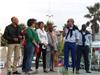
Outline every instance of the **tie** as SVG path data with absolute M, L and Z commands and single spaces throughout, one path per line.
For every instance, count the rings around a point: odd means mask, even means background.
M 72 37 L 72 29 L 69 29 L 70 33 L 70 37 Z
M 82 33 L 82 42 L 84 47 L 85 45 L 85 40 L 86 42 L 85 36 L 86 35 Z
M 68 36 L 70 33 L 70 38 L 72 35 L 72 29 L 68 29 L 68 34 L 67 32 L 66 38 L 66 40 Z

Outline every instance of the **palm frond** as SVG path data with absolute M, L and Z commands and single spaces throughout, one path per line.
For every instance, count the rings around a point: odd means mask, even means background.
M 97 10 L 97 15 L 100 16 L 100 9 L 98 12 Z
M 87 7 L 87 8 L 89 12 L 89 13 L 93 15 L 95 12 L 95 11 L 94 7 L 91 6 Z
M 95 11 L 98 11 L 100 8 L 100 3 L 95 3 L 94 5 Z
M 87 28 L 90 24 L 90 22 L 88 20 L 86 23 Z
M 89 18 L 93 17 L 89 14 L 87 14 L 83 17 Z

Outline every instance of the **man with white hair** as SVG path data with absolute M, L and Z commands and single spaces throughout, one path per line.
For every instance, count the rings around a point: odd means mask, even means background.
M 69 51 L 71 50 L 72 63 L 73 73 L 74 73 L 76 65 L 76 44 L 79 39 L 79 35 L 78 34 L 79 32 L 77 26 L 74 25 L 74 21 L 71 17 L 70 19 L 68 19 L 66 27 L 64 29 L 65 42 L 64 45 L 64 66 L 66 70 L 67 71 L 68 71 L 69 63 Z

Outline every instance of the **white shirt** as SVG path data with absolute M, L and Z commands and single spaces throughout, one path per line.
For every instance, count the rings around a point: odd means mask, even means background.
M 79 31 L 76 29 L 72 31 L 72 36 L 70 38 L 70 32 L 68 35 L 67 40 L 66 38 L 67 32 L 68 34 L 68 29 L 66 27 L 65 32 L 65 42 L 66 42 L 76 43 L 76 39 L 77 41 L 79 38 Z M 70 29 L 72 29 L 71 27 Z
M 90 34 L 86 34 L 85 37 L 86 42 L 85 40 L 85 46 L 88 45 L 86 46 L 90 46 L 92 42 L 92 35 Z M 82 39 L 82 35 L 80 31 L 79 34 L 79 38 L 78 45 L 83 45 Z M 82 33 L 85 34 L 85 32 Z
M 37 28 L 37 33 L 41 43 L 48 44 L 48 39 L 46 31 L 43 29 L 44 30 L 38 29 Z

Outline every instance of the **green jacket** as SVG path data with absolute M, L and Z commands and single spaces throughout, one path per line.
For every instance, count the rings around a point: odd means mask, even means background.
M 41 41 L 39 39 L 36 31 L 29 27 L 26 29 L 26 36 L 25 34 L 26 43 L 32 43 L 33 39 L 34 40 L 38 43 Z

